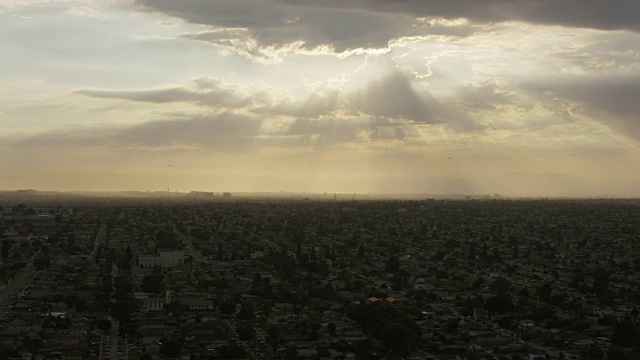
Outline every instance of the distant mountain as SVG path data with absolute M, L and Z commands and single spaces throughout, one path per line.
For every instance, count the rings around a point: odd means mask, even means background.
M 418 184 L 414 184 L 417 191 L 425 193 L 442 194 L 479 195 L 496 193 L 505 196 L 560 197 L 577 197 L 600 196 L 604 194 L 617 194 L 611 188 L 582 176 L 567 174 L 548 173 L 540 174 L 509 173 L 490 177 L 475 177 L 471 178 L 451 177 L 442 177 L 423 181 Z

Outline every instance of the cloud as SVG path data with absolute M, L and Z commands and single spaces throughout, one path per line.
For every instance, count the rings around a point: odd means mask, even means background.
M 339 0 L 323 0 L 311 2 L 304 0 L 280 0 L 280 2 L 298 6 L 314 6 L 319 8 L 354 9 L 381 12 L 404 14 L 420 17 L 442 17 L 450 19 L 465 18 L 478 22 L 524 21 L 525 22 L 609 30 L 618 29 L 626 29 L 640 32 L 640 23 L 636 20 L 640 14 L 640 3 L 634 0 L 618 0 L 614 2 L 605 2 L 598 0 L 559 0 L 555 1 L 533 0 L 507 1 L 501 0 L 466 0 L 452 1 L 430 0 L 359 0 L 346 2 Z
M 434 35 L 468 36 L 477 30 L 466 21 L 457 19 L 467 19 L 476 24 L 484 24 L 509 21 L 521 21 L 530 23 L 610 30 L 620 29 L 640 32 L 640 2 L 633 0 L 618 0 L 611 2 L 596 0 L 560 0 L 556 1 L 524 0 L 507 2 L 503 0 L 467 0 L 453 1 L 431 0 L 356 0 L 352 1 L 334 0 L 219 0 L 215 1 L 201 0 L 135 0 L 142 9 L 163 13 L 196 24 L 208 25 L 210 29 L 199 33 L 182 35 L 184 38 L 209 42 L 258 61 L 267 62 L 276 62 L 281 60 L 283 54 L 293 51 L 307 51 L 316 50 L 324 53 L 349 54 L 356 50 L 388 49 L 391 41 L 404 37 Z
M 259 134 L 261 123 L 260 119 L 244 115 L 231 113 L 223 113 L 215 115 L 205 115 L 192 117 L 185 119 L 161 120 L 150 121 L 130 126 L 108 127 L 86 127 L 51 130 L 40 134 L 14 139 L 6 139 L 13 147 L 21 149 L 30 149 L 36 151 L 62 149 L 104 149 L 119 150 L 189 148 L 194 149 L 206 149 L 220 151 L 243 152 L 253 148 L 253 138 Z
M 197 0 L 184 0 L 179 2 L 168 0 L 137 0 L 143 9 L 160 12 L 172 16 L 181 18 L 190 23 L 206 25 L 211 28 L 198 33 L 184 34 L 183 38 L 208 42 L 260 62 L 276 62 L 281 60 L 282 55 L 293 51 L 305 53 L 326 53 L 347 55 L 352 53 L 375 52 L 380 49 L 388 49 L 390 41 L 403 37 L 428 34 L 431 25 L 417 19 L 413 14 L 389 13 L 378 11 L 370 11 L 357 8 L 308 6 L 272 0 L 261 1 L 255 0 L 242 1 L 230 0 L 207 1 Z M 434 24 L 435 31 L 439 34 L 447 32 L 443 26 Z M 451 30 L 452 35 L 459 34 L 460 30 Z
M 129 146 L 154 147 L 189 146 L 225 151 L 246 151 L 252 147 L 252 138 L 259 133 L 260 125 L 260 119 L 232 113 L 224 113 L 213 116 L 205 116 L 184 120 L 151 121 L 125 129 L 114 136 L 114 140 L 121 144 Z
M 269 92 L 268 88 L 258 86 L 248 87 L 237 84 L 230 84 L 214 78 L 199 78 L 183 86 L 156 89 L 136 90 L 104 90 L 88 89 L 77 91 L 77 94 L 100 98 L 114 98 L 138 102 L 165 103 L 179 102 L 196 104 L 212 110 L 236 111 L 245 111 L 260 117 L 273 117 L 282 116 L 306 119 L 317 119 L 323 117 L 359 117 L 388 119 L 397 122 L 425 124 L 447 123 L 457 130 L 466 131 L 475 129 L 478 125 L 460 110 L 458 103 L 458 95 L 463 101 L 472 102 L 472 106 L 492 108 L 491 102 L 503 100 L 496 94 L 494 88 L 475 90 L 467 87 L 460 88 L 460 94 L 437 99 L 426 89 L 413 80 L 412 76 L 397 70 L 352 90 L 345 90 L 330 88 L 320 88 L 310 89 L 305 95 L 296 96 L 286 93 Z
M 407 119 L 425 123 L 432 123 L 439 122 L 434 115 L 433 109 L 438 106 L 437 102 L 430 94 L 426 93 L 421 94 L 416 91 L 407 77 L 400 72 L 394 72 L 386 77 L 368 84 L 364 87 L 347 96 L 350 109 L 354 111 L 361 112 L 374 116 Z
M 103 18 L 107 16 L 94 8 L 86 6 L 76 6 L 78 7 L 73 7 L 66 11 L 65 13 L 70 15 L 82 17 L 99 18 Z
M 466 107 L 478 109 L 494 109 L 497 104 L 503 104 L 507 103 L 507 96 L 501 92 L 499 88 L 495 83 L 489 82 L 478 86 L 470 85 L 464 85 L 459 88 L 458 93 L 458 101 L 466 106 Z
M 478 129 L 478 124 L 461 110 L 457 103 L 459 95 L 457 88 L 453 95 L 434 97 L 426 87 L 420 87 L 418 83 L 414 81 L 413 76 L 397 70 L 375 81 L 371 81 L 359 89 L 346 94 L 346 111 L 353 113 L 358 113 L 376 117 L 399 120 L 419 124 L 446 124 L 456 131 L 469 131 Z M 483 100 L 491 101 L 487 98 Z
M 302 118 L 315 119 L 324 116 L 333 114 L 344 107 L 344 100 L 341 95 L 339 90 L 335 89 L 320 89 L 311 92 L 304 96 L 295 98 L 289 97 L 284 97 L 270 102 L 261 107 L 254 108 L 252 111 L 259 114 L 280 115 Z
M 215 108 L 230 109 L 238 109 L 255 106 L 269 100 L 268 96 L 265 92 L 249 90 L 238 85 L 229 84 L 217 79 L 205 77 L 194 80 L 185 86 L 172 87 L 157 89 L 125 90 L 87 89 L 76 91 L 77 94 L 85 95 L 98 98 L 104 98 L 123 99 L 132 101 L 156 103 L 184 102 L 197 104 Z
M 10 8 L 15 8 L 31 6 L 43 6 L 58 5 L 73 4 L 82 2 L 86 3 L 91 2 L 86 0 L 82 1 L 83 0 L 4 0 L 1 5 Z
M 88 149 L 93 148 L 100 148 L 108 145 L 116 133 L 114 129 L 101 127 L 97 128 L 82 127 L 84 128 L 53 129 L 39 134 L 27 136 L 20 136 L 9 139 L 5 139 L 6 143 L 10 144 L 12 148 L 21 150 L 30 149 L 37 152 L 42 151 L 55 152 L 59 149 L 78 148 Z
M 523 87 L 539 93 L 546 92 L 577 103 L 581 106 L 582 112 L 588 116 L 610 126 L 626 135 L 640 141 L 640 122 L 637 117 L 640 112 L 640 103 L 637 98 L 640 93 L 640 77 L 635 76 L 627 77 L 579 76 L 572 77 L 566 76 L 561 78 L 549 78 L 523 84 Z

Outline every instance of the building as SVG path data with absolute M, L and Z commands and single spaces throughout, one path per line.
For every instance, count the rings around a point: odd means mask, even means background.
M 184 263 L 184 251 L 167 251 L 161 252 L 159 256 L 138 256 L 138 265 L 142 267 L 158 267 L 169 268 L 182 266 Z
M 189 195 L 191 196 L 189 197 L 200 198 L 213 198 L 215 193 L 211 192 L 195 191 L 191 191 Z
M 141 311 L 143 312 L 156 311 L 160 311 L 164 310 L 165 301 L 161 298 L 149 298 L 145 299 L 141 299 Z
M 213 310 L 214 308 L 213 301 L 211 300 L 199 299 L 187 299 L 183 301 L 189 307 L 190 310 L 194 311 L 195 310 Z
M 171 303 L 171 292 L 167 290 L 165 298 L 144 298 L 140 299 L 141 303 L 141 311 L 143 312 L 156 311 L 160 311 L 164 310 L 165 306 Z

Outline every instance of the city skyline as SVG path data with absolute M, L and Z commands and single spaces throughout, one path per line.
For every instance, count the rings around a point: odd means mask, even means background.
M 640 2 L 627 0 L 611 3 L 571 0 L 559 2 L 527 0 L 513 4 L 495 0 L 458 2 L 368 0 L 350 1 L 248 0 L 242 1 L 166 0 L 7 0 L 0 3 L 0 64 L 7 71 L 0 72 L 0 188 L 69 191 L 165 190 L 250 191 L 500 194 L 507 196 L 640 196 L 640 127 L 638 123 L 640 84 Z

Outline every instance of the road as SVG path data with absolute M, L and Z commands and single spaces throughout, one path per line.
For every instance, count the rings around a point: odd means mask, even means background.
M 40 252 L 40 250 L 31 257 L 31 258 L 26 261 L 27 266 L 21 270 L 21 271 L 5 288 L 4 292 L 0 296 L 0 308 L 3 312 L 6 311 L 6 307 L 10 304 L 14 296 L 15 296 L 31 283 L 35 269 L 33 265 L 33 260 L 37 257 Z
M 118 330 L 119 326 L 117 322 L 112 319 L 110 319 L 112 323 L 111 332 L 111 340 L 110 359 L 118 359 Z
M 255 346 L 252 351 L 256 359 L 264 359 L 268 360 L 274 358 L 275 350 L 271 344 L 267 341 L 268 335 L 265 329 L 260 325 L 256 325 L 254 329 L 255 329 Z
M 111 322 L 111 328 L 106 334 L 102 336 L 101 340 L 100 349 L 100 354 L 99 359 L 104 360 L 106 359 L 113 360 L 119 359 L 118 350 L 118 331 L 119 325 L 113 318 L 109 317 L 109 319 Z M 117 275 L 117 267 L 112 265 L 112 276 L 115 278 Z M 126 355 L 121 358 L 126 359 Z
M 200 279 L 211 280 L 210 276 L 207 274 L 208 266 L 208 261 L 193 245 L 189 237 L 185 235 L 178 231 L 176 225 L 172 224 L 172 227 L 174 232 L 180 241 L 184 242 L 186 253 L 191 256 L 197 266 L 201 271 Z M 193 267 L 190 274 L 193 275 Z M 195 279 L 196 281 L 199 279 Z
M 107 233 L 107 226 L 102 224 L 97 234 L 92 252 L 90 254 L 90 258 L 95 258 L 99 247 L 104 240 Z
M 257 234 L 251 230 L 244 227 L 240 225 L 236 225 L 236 227 L 242 230 L 247 232 L 255 237 L 256 239 L 270 247 L 277 252 L 278 252 L 282 251 L 282 247 L 270 240 L 266 239 L 260 235 Z M 293 251 L 287 250 L 287 253 L 294 259 L 298 258 L 297 257 L 296 255 Z

